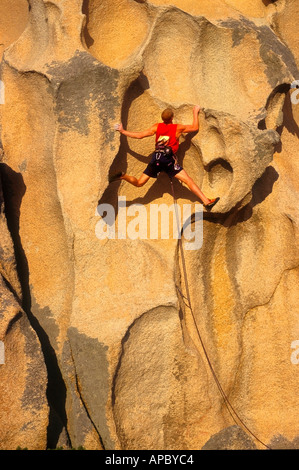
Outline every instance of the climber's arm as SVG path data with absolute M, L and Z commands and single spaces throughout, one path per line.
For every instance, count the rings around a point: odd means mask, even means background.
M 151 136 L 155 135 L 155 132 L 156 134 L 158 124 L 153 125 L 152 127 L 144 131 L 138 132 L 134 132 L 128 131 L 124 129 L 122 124 L 117 124 L 115 127 L 115 129 L 125 136 L 133 138 L 140 139 Z
M 198 114 L 201 108 L 199 107 L 201 106 L 196 105 L 193 109 L 193 121 L 191 125 L 188 125 L 178 124 L 177 130 L 177 134 L 181 135 L 182 134 L 186 133 L 190 133 L 198 131 L 199 127 L 199 121 Z

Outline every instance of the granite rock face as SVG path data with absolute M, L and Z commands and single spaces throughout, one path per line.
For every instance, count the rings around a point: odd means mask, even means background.
M 27 447 L 34 448 L 83 446 L 88 449 L 193 449 L 298 447 L 298 364 L 290 359 L 299 335 L 298 308 L 298 164 L 299 106 L 292 83 L 299 78 L 297 25 L 299 10 L 296 0 L 261 1 L 133 0 L 26 0 L 4 3 L 0 24 L 2 55 L 0 78 L 5 86 L 5 103 L 0 105 L 1 140 L 4 152 L 0 163 L 3 188 L 1 216 L 1 339 L 7 352 L 5 364 L 0 365 L 1 389 L 1 448 Z M 119 181 L 109 184 L 109 175 L 121 170 L 138 177 L 144 169 L 154 145 L 153 137 L 143 140 L 126 139 L 113 129 L 120 120 L 128 130 L 143 130 L 160 120 L 161 111 L 170 105 L 175 111 L 175 122 L 191 123 L 194 103 L 201 105 L 199 133 L 182 137 L 178 158 L 186 170 L 209 197 L 221 196 L 211 213 L 203 212 L 203 237 L 201 245 L 181 252 L 176 236 L 162 237 L 166 213 L 157 221 L 157 236 L 151 236 L 153 208 L 171 207 L 173 200 L 169 179 L 163 174 L 140 189 Z M 173 186 L 180 211 L 191 202 L 193 212 L 198 202 L 185 185 L 174 180 Z M 203 350 L 203 344 L 224 392 L 248 429 L 233 420 L 218 389 Z M 111 209 L 116 218 L 115 228 L 110 222 L 110 237 L 103 237 L 102 215 Z M 183 233 L 182 245 L 186 248 L 187 235 L 197 224 L 192 216 Z M 143 237 L 133 236 L 142 224 Z M 188 292 L 193 311 L 185 302 Z M 9 14 L 14 20 L 8 31 Z
M 1 169 L 0 192 L 0 225 L 1 229 L 0 256 L 0 319 L 1 323 L 0 336 L 0 394 L 1 398 L 0 421 L 0 450 L 13 450 L 19 447 L 26 448 L 44 449 L 47 443 L 47 432 L 49 409 L 46 395 L 47 385 L 47 373 L 41 346 L 38 336 L 22 307 L 22 290 L 17 270 L 17 255 L 10 232 L 13 228 L 9 207 L 5 207 L 4 200 L 4 191 L 12 197 L 13 189 L 4 184 L 2 189 L 3 167 Z M 0 163 L 2 167 L 6 164 Z

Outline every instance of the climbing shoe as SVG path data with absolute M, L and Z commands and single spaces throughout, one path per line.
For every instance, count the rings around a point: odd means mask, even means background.
M 123 172 L 119 172 L 113 175 L 109 178 L 109 183 L 111 183 L 120 179 L 125 173 Z
M 204 206 L 207 210 L 211 210 L 219 200 L 221 198 L 219 197 L 216 198 L 211 200 L 210 203 L 206 204 L 204 204 Z

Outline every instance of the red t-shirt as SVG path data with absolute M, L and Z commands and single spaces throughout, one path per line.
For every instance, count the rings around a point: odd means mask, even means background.
M 176 138 L 177 124 L 171 124 L 159 123 L 157 128 L 156 135 L 156 142 L 157 142 L 160 136 L 169 136 L 170 138 L 167 144 L 168 146 L 172 148 L 174 154 L 176 153 L 179 147 L 179 140 Z

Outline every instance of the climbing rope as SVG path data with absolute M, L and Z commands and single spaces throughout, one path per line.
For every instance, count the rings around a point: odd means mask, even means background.
M 175 209 L 178 232 L 178 242 L 180 250 L 186 293 L 185 297 L 179 288 L 178 290 L 180 294 L 184 300 L 184 303 L 190 310 L 200 343 L 209 367 L 218 389 L 224 401 L 224 403 L 230 414 L 232 418 L 237 425 L 241 425 L 251 436 L 261 444 L 268 449 L 272 449 L 267 445 L 252 432 L 244 422 L 234 408 L 230 402 L 220 383 L 216 373 L 210 359 L 199 329 L 192 306 L 187 274 L 186 264 L 181 236 L 181 231 L 179 215 L 178 216 L 177 200 L 176 198 L 172 179 L 170 178 L 172 193 L 174 204 Z M 185 301 L 187 299 L 187 304 Z

